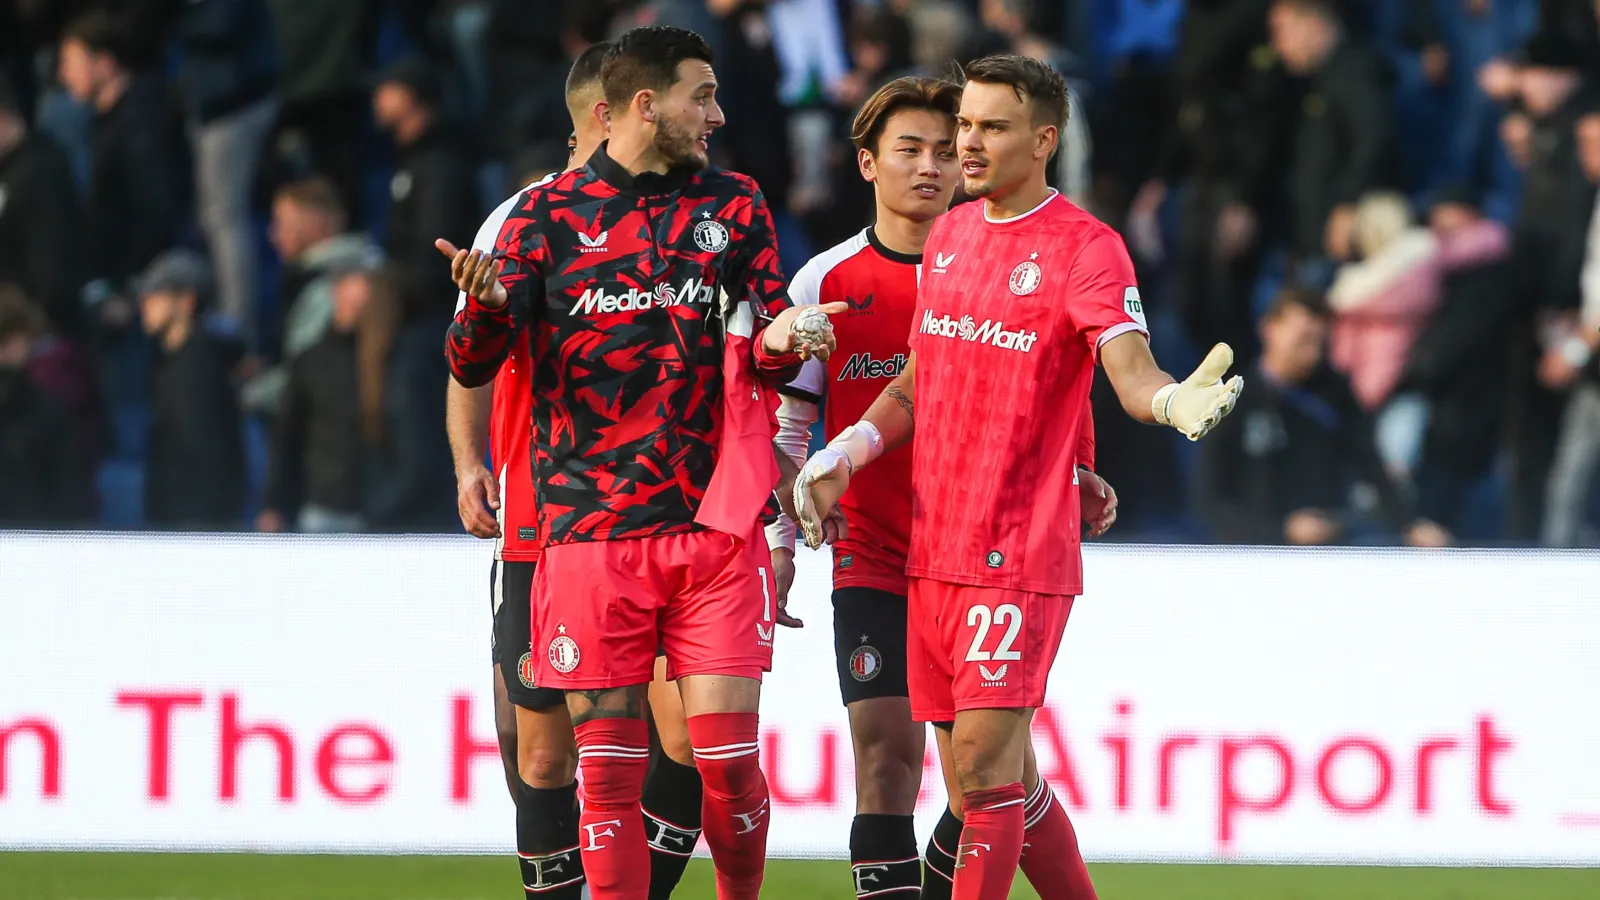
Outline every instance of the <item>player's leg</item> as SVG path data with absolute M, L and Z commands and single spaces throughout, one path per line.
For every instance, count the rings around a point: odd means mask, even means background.
M 544 647 L 535 649 L 540 684 L 564 690 L 578 749 L 578 765 L 583 784 L 578 840 L 590 896 L 598 900 L 645 900 L 648 894 L 650 864 L 640 803 L 649 760 L 649 741 L 645 702 L 654 665 L 656 598 L 662 595 L 656 568 L 650 564 L 652 539 L 586 542 L 547 547 L 539 567 L 534 629 Z
M 577 753 L 571 721 L 566 709 L 564 691 L 538 687 L 532 651 L 532 592 L 536 565 L 526 562 L 505 562 L 500 565 L 501 600 L 496 616 L 497 681 L 502 684 L 512 713 L 513 797 L 516 809 L 517 845 L 523 883 L 528 896 L 549 900 L 579 900 L 585 876 L 578 848 L 579 821 L 576 778 Z
M 679 567 L 685 587 L 661 615 L 660 635 L 671 673 L 677 678 L 697 768 L 704 784 L 703 814 L 704 834 L 715 866 L 718 900 L 755 900 L 762 884 L 770 809 L 767 784 L 759 765 L 758 718 L 761 675 L 770 668 L 776 613 L 769 556 L 760 529 L 743 542 L 715 530 L 674 537 L 680 548 Z
M 907 675 L 912 717 L 917 722 L 932 723 L 949 796 L 960 798 L 959 786 L 955 782 L 949 735 L 955 715 L 950 658 L 944 651 L 940 622 L 942 597 L 939 592 L 928 590 L 913 578 L 908 595 L 907 655 Z M 963 824 L 948 808 L 930 837 L 925 854 L 921 897 L 950 900 L 958 848 Z
M 652 755 L 651 768 L 644 787 L 643 807 L 651 860 L 650 900 L 667 900 L 680 881 L 700 837 L 703 793 L 701 779 L 695 767 L 692 748 L 677 684 L 666 677 L 666 659 L 658 655 L 654 679 L 649 688 L 649 705 L 659 746 Z
M 906 602 L 904 596 L 870 588 L 844 587 L 833 592 L 835 651 L 840 691 L 848 712 L 855 765 L 856 809 L 850 837 L 852 872 L 857 896 L 914 897 L 920 892 L 922 874 L 914 827 L 914 815 L 925 748 L 925 726 L 912 721 L 906 674 Z

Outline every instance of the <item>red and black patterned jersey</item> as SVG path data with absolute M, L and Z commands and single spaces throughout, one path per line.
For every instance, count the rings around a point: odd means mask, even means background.
M 546 544 L 639 537 L 712 527 L 745 537 L 774 489 L 777 474 L 770 443 L 775 427 L 773 388 L 799 373 L 798 355 L 770 356 L 761 346 L 760 329 L 788 305 L 770 212 L 752 179 L 715 168 L 632 175 L 609 157 L 604 144 L 589 164 L 525 191 L 501 231 L 497 252 L 505 257 L 500 280 L 511 298 L 501 309 L 490 309 L 471 297 L 450 328 L 446 350 L 455 379 L 470 387 L 489 381 L 525 324 L 533 370 L 533 454 L 541 537 Z

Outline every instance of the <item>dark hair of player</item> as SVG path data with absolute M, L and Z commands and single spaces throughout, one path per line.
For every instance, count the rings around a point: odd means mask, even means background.
M 1298 308 L 1319 319 L 1327 319 L 1332 315 L 1324 295 L 1311 290 L 1290 287 L 1282 290 L 1276 295 L 1263 317 L 1264 320 L 1275 320 L 1292 309 Z
M 96 10 L 84 14 L 69 22 L 62 34 L 63 40 L 79 41 L 92 52 L 111 56 L 119 66 L 127 67 L 133 51 L 127 35 L 131 29 L 127 24 L 108 12 Z
M 603 41 L 591 45 L 577 57 L 570 70 L 565 85 L 565 94 L 569 98 L 588 89 L 601 80 L 602 67 L 606 56 L 613 45 L 608 41 Z
M 1065 127 L 1069 112 L 1066 83 L 1062 76 L 1045 62 L 1015 54 L 996 54 L 979 59 L 963 67 L 963 74 L 967 82 L 1010 86 L 1019 100 L 1028 104 L 1032 123 L 1036 125 L 1050 125 L 1060 129 Z
M 285 184 L 277 190 L 276 197 L 325 215 L 343 221 L 347 213 L 345 206 L 338 189 L 331 180 L 321 176 L 315 176 Z
M 885 84 L 866 100 L 856 115 L 852 125 L 851 138 L 856 148 L 876 154 L 879 141 L 888 122 L 894 113 L 903 110 L 925 110 L 945 115 L 953 121 L 959 108 L 961 87 L 943 79 L 920 77 L 902 77 Z
M 613 109 L 621 109 L 629 105 L 636 94 L 641 90 L 666 91 L 678 81 L 678 67 L 684 60 L 696 60 L 711 64 L 715 62 L 712 49 L 702 36 L 690 30 L 669 26 L 647 26 L 633 29 L 623 34 L 606 53 L 601 73 L 605 99 Z

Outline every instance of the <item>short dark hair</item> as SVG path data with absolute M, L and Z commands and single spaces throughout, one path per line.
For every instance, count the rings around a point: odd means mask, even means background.
M 1264 322 L 1280 317 L 1292 309 L 1298 308 L 1319 319 L 1329 319 L 1333 313 L 1322 293 L 1300 287 L 1290 287 L 1278 291 L 1262 318 Z
M 645 26 L 630 30 L 617 39 L 605 55 L 601 76 L 606 100 L 613 108 L 626 107 L 640 90 L 665 91 L 676 83 L 678 66 L 685 60 L 699 60 L 713 65 L 714 56 L 710 46 L 703 37 L 692 31 L 671 26 Z
M 132 43 L 127 36 L 132 30 L 131 23 L 103 10 L 96 10 L 85 13 L 69 22 L 62 33 L 63 41 L 73 40 L 84 44 L 91 52 L 109 55 L 119 66 L 128 67 L 134 54 Z
M 855 117 L 852 126 L 851 138 L 856 148 L 875 153 L 887 122 L 895 112 L 902 110 L 925 110 L 946 115 L 953 121 L 959 108 L 961 88 L 952 82 L 941 79 L 909 76 L 896 79 L 884 85 L 865 101 Z
M 963 66 L 963 74 L 967 83 L 997 84 L 1011 87 L 1018 99 L 1029 105 L 1031 121 L 1035 125 L 1050 125 L 1064 130 L 1069 114 L 1069 102 L 1065 80 L 1054 68 L 1041 61 L 1016 54 L 1007 53 L 987 56 Z
M 565 96 L 569 98 L 592 87 L 601 80 L 602 67 L 607 54 L 613 45 L 608 41 L 602 41 L 591 45 L 576 58 L 570 70 L 565 83 Z

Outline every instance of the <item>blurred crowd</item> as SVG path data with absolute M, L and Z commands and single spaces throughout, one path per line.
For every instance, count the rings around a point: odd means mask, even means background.
M 958 61 L 1005 50 L 1048 60 L 1069 78 L 1072 118 L 1052 177 L 1065 194 L 1121 231 L 1138 266 L 1159 360 L 1176 373 L 1218 340 L 1232 344 L 1247 385 L 1239 410 L 1198 446 L 1127 421 L 1106 384 L 1096 386 L 1099 468 L 1122 495 L 1122 537 L 1229 542 L 1600 545 L 1591 527 L 1600 438 L 1600 0 L 0 0 L 0 526 L 456 532 L 451 462 L 443 431 L 443 335 L 455 298 L 435 237 L 466 246 L 484 213 L 520 186 L 564 166 L 570 125 L 561 91 L 569 62 L 594 42 L 651 22 L 694 28 L 714 44 L 727 123 L 713 141 L 717 162 L 756 177 L 774 208 L 786 271 L 864 226 L 873 208 L 848 144 L 848 119 L 871 90 L 899 74 L 953 75 Z

